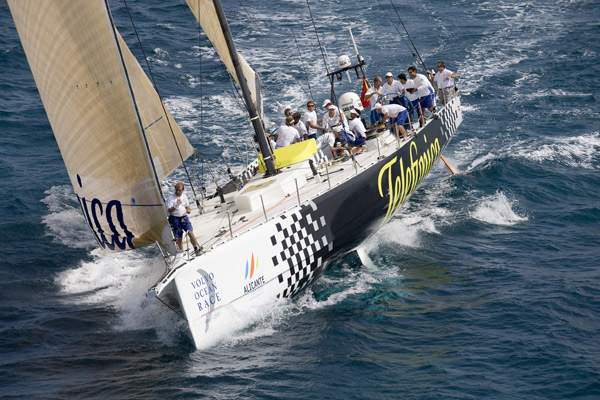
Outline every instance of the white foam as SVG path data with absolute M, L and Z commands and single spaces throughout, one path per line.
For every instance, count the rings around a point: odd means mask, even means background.
M 530 150 L 529 146 L 515 145 L 516 150 L 509 153 L 520 158 L 524 158 L 538 162 L 547 161 L 552 161 L 566 164 L 570 166 L 591 169 L 595 169 L 600 168 L 600 158 L 598 155 L 600 151 L 600 132 L 592 133 L 574 137 L 562 137 L 558 138 L 552 143 L 536 146 L 536 150 Z
M 64 185 L 60 186 L 55 186 L 45 191 L 46 197 L 40 201 L 48 206 L 49 213 L 42 217 L 42 222 L 46 227 L 46 234 L 52 237 L 54 242 L 66 246 L 73 248 L 93 248 L 97 244 L 83 217 L 80 207 L 70 185 Z
M 165 268 L 161 258 L 141 250 L 123 253 L 108 253 L 98 249 L 91 251 L 92 261 L 82 261 L 78 267 L 65 270 L 57 275 L 55 279 L 56 283 L 60 285 L 65 302 L 88 305 L 96 305 L 102 307 L 111 307 L 118 310 L 118 318 L 113 328 L 119 331 L 154 329 L 162 342 L 170 342 L 176 337 L 176 333 L 182 329 L 179 323 L 180 318 L 156 300 L 145 296 L 148 289 L 161 275 Z
M 284 329 L 287 321 L 291 318 L 296 318 L 302 314 L 334 306 L 354 295 L 366 292 L 372 288 L 374 284 L 390 277 L 398 277 L 399 273 L 396 267 L 383 267 L 373 270 L 362 269 L 357 270 L 343 267 L 344 271 L 338 276 L 325 275 L 294 299 L 281 299 L 273 300 L 269 306 L 258 307 L 254 306 L 247 310 L 236 310 L 235 315 L 231 314 L 227 316 L 228 324 L 227 328 L 222 330 L 221 337 L 209 344 L 219 346 L 228 347 L 261 337 L 270 336 Z M 333 291 L 330 295 L 323 299 L 317 300 L 315 294 L 321 289 Z
M 524 221 L 527 221 L 528 217 L 522 217 L 518 215 L 513 211 L 512 207 L 516 204 L 515 200 L 510 201 L 503 192 L 499 191 L 497 193 L 491 196 L 484 197 L 476 207 L 475 210 L 470 213 L 471 217 L 480 221 L 497 225 L 504 225 L 508 226 L 517 224 Z

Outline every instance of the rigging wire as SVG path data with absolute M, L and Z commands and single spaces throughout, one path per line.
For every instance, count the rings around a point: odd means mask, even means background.
M 402 26 L 413 48 L 415 53 L 424 69 L 427 70 L 426 66 L 417 49 L 406 27 L 400 16 L 400 15 L 393 1 L 394 0 L 390 0 L 390 2 L 395 11 Z M 413 57 L 415 56 L 413 52 Z
M 245 11 L 247 15 L 250 20 L 261 34 L 265 36 L 269 36 L 267 32 L 263 30 L 253 17 L 251 15 L 245 6 L 239 0 L 240 7 Z M 293 78 L 300 87 L 306 96 L 308 97 L 308 93 L 304 87 L 297 78 L 293 77 Z M 278 52 L 276 53 L 279 58 L 281 62 L 287 64 L 282 55 Z M 305 74 L 307 77 L 307 82 L 310 92 L 310 84 L 308 81 L 308 76 L 305 69 Z M 267 89 L 263 87 L 263 88 L 270 96 L 274 98 L 274 97 Z M 298 55 L 298 58 L 299 56 L 302 62 L 302 58 Z M 295 34 L 293 30 L 292 31 L 294 34 L 295 39 Z M 312 91 L 311 94 L 312 97 Z
M 142 45 L 141 40 L 138 33 L 136 28 L 129 8 L 126 0 L 123 0 L 126 9 L 134 31 L 148 69 L 154 88 L 159 98 L 166 119 L 172 135 L 174 141 L 188 180 L 192 189 L 197 204 L 199 207 L 199 201 L 198 201 L 196 192 L 188 171 L 187 167 L 183 158 L 179 145 L 177 142 L 173 128 L 170 120 L 168 117 L 167 111 L 159 91 L 144 49 Z
M 323 46 L 322 46 L 319 38 L 317 29 L 314 18 L 313 17 L 312 11 L 310 7 L 309 0 L 306 0 L 307 5 L 311 19 L 315 33 L 320 50 L 323 58 L 323 62 L 324 62 L 327 74 L 329 75 L 330 72 L 328 67 L 326 58 L 324 53 Z
M 297 49 L 298 52 L 297 55 L 301 62 L 305 76 L 306 76 L 307 83 L 310 94 L 310 99 L 313 100 L 314 98 L 310 84 L 309 76 L 307 72 L 307 69 L 305 64 L 304 59 L 301 55 L 296 35 L 294 30 L 292 28 L 292 31 Z
M 179 0 L 179 3 L 183 8 L 195 27 L 198 29 L 198 40 L 200 64 L 200 74 L 199 78 L 200 82 L 200 125 L 202 129 L 204 116 L 203 109 L 203 91 L 202 68 L 202 41 L 201 43 L 202 30 L 200 24 L 188 6 L 184 4 Z M 232 96 L 239 108 L 243 112 L 247 112 L 246 106 L 242 105 L 243 101 L 242 97 L 233 81 L 233 77 L 220 57 L 216 57 L 227 74 L 229 83 L 231 88 Z M 202 181 L 204 185 L 204 168 L 202 165 L 202 175 L 203 173 Z M 198 0 L 197 7 L 200 12 L 200 0 Z M 213 181 L 218 186 L 216 179 L 213 174 Z M 201 156 L 204 162 L 208 162 L 205 157 Z M 212 46 L 212 44 L 209 39 L 210 46 Z M 209 171 L 210 169 L 210 162 L 209 164 Z M 219 170 L 215 167 L 217 171 Z
M 413 57 L 416 57 L 416 55 L 412 48 L 411 48 L 401 32 L 388 14 L 387 12 L 388 10 L 383 7 L 379 0 L 377 0 L 377 2 L 379 6 L 385 15 L 387 16 L 390 23 L 396 30 L 402 41 L 405 45 L 410 53 L 411 53 Z

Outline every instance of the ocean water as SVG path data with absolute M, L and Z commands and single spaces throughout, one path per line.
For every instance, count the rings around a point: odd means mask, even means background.
M 197 351 L 179 318 L 159 303 L 143 296 L 165 267 L 155 249 L 111 255 L 97 249 L 80 211 L 5 1 L 0 4 L 0 186 L 6 191 L 0 200 L 0 397 L 7 398 L 421 399 L 600 399 L 600 79 L 600 4 L 596 1 L 437 0 L 395 3 L 428 68 L 441 59 L 458 74 L 465 120 L 445 153 L 446 159 L 461 173 L 453 177 L 440 162 L 397 216 L 366 242 L 361 250 L 369 256 L 364 266 L 356 254 L 348 254 L 306 291 L 267 310 L 253 310 L 253 323 L 206 350 Z M 191 141 L 212 164 L 224 158 L 238 168 L 251 130 L 217 58 L 180 1 L 128 2 L 162 97 Z M 304 0 L 223 1 L 240 51 L 262 76 L 267 117 L 278 124 L 283 116 L 276 103 L 300 110 L 311 94 L 319 105 L 329 94 L 325 69 Z M 354 54 L 346 28 L 351 27 L 370 76 L 404 72 L 415 61 L 398 32 L 398 19 L 389 2 L 358 2 L 327 0 L 310 3 L 331 67 L 339 54 Z M 141 54 L 123 2 L 110 1 L 116 24 L 136 56 Z M 165 184 L 166 189 L 184 174 L 179 170 Z

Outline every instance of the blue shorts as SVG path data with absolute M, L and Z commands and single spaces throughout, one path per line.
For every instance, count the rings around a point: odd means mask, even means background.
M 408 114 L 407 110 L 405 110 L 398 114 L 399 115 L 395 118 L 391 118 L 391 125 L 395 124 L 403 126 L 407 120 L 408 116 Z
M 352 144 L 350 145 L 360 146 L 365 144 L 366 143 L 366 139 L 361 137 L 357 137 L 356 139 L 352 141 L 353 140 L 348 140 L 348 143 Z
M 434 93 L 433 93 L 431 88 L 429 88 L 430 94 L 431 95 L 425 96 L 420 98 L 419 101 L 421 105 L 421 108 L 428 108 L 433 107 L 433 105 Z
M 169 216 L 169 222 L 171 226 L 175 236 L 175 238 L 181 238 L 183 235 L 183 231 L 189 231 L 193 232 L 193 227 L 187 216 L 181 217 Z
M 306 138 L 311 139 L 315 139 L 315 140 L 317 139 L 317 135 L 315 134 L 310 134 L 306 136 L 308 137 Z

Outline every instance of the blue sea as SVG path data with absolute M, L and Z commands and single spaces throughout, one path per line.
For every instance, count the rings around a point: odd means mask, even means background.
M 115 254 L 99 251 L 81 213 L 6 3 L 0 2 L 0 186 L 6 190 L 0 201 L 0 397 L 8 399 L 169 398 L 258 399 L 600 399 L 600 29 L 600 3 L 592 0 L 481 1 L 467 0 L 394 1 L 424 63 L 431 70 L 439 59 L 458 75 L 464 121 L 444 155 L 459 174 L 453 176 L 440 161 L 400 213 L 364 244 L 365 263 L 353 252 L 332 265 L 325 275 L 295 298 L 282 300 L 269 310 L 255 310 L 253 322 L 206 350 L 196 350 L 183 322 L 172 311 L 144 295 L 165 267 L 156 248 Z M 133 19 L 161 95 L 194 147 L 215 166 L 225 158 L 234 169 L 241 167 L 252 130 L 220 62 L 181 1 L 128 1 Z M 263 77 L 266 117 L 278 125 L 284 116 L 277 103 L 301 111 L 311 95 L 319 106 L 330 95 L 325 69 L 305 1 L 295 0 L 223 1 L 240 52 Z M 390 71 L 396 75 L 417 63 L 391 2 L 311 1 L 310 5 L 330 69 L 342 53 L 355 57 L 347 28 L 351 27 L 370 78 Z M 110 1 L 115 23 L 138 59 L 142 57 L 124 2 Z M 361 88 L 344 76 L 337 93 Z M 166 189 L 185 175 L 180 169 L 164 183 Z M 202 177 L 209 188 L 211 179 L 206 165 Z

